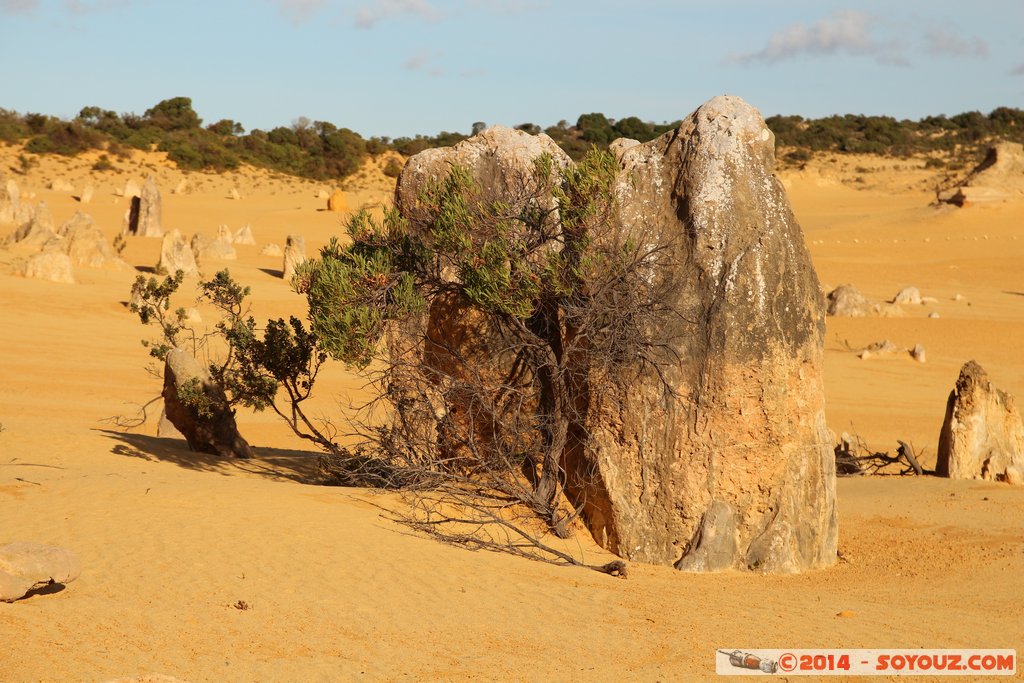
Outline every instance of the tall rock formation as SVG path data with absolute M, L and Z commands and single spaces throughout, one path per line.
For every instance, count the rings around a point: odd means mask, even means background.
M 162 237 L 164 233 L 162 226 L 162 199 L 154 177 L 150 176 L 145 183 L 137 197 L 133 197 L 129 213 L 127 230 L 129 234 L 147 237 Z
M 1024 422 L 1012 396 L 994 387 L 984 369 L 974 361 L 969 361 L 962 366 L 954 389 L 950 394 L 939 440 L 936 471 L 938 475 L 958 479 L 1003 480 L 1020 484 L 1024 475 Z
M 192 249 L 179 230 L 175 229 L 163 236 L 160 259 L 156 267 L 157 273 L 173 275 L 177 270 L 181 270 L 187 275 L 198 274 L 198 267 Z
M 286 239 L 286 244 L 283 257 L 283 272 L 282 276 L 285 281 L 291 281 L 295 274 L 297 267 L 306 260 L 305 242 L 303 236 L 299 235 L 288 235 Z
M 615 189 L 618 203 L 613 233 L 600 238 L 647 245 L 654 254 L 650 276 L 665 294 L 667 312 L 657 324 L 673 359 L 660 376 L 629 367 L 628 391 L 607 382 L 579 397 L 583 417 L 574 428 L 576 445 L 563 458 L 568 496 L 602 546 L 628 559 L 705 572 L 733 568 L 786 573 L 834 563 L 837 543 L 834 458 L 825 422 L 822 377 L 824 303 L 805 243 L 780 182 L 774 176 L 774 137 L 756 110 L 736 97 L 717 97 L 697 109 L 678 129 L 646 144 L 621 143 L 613 146 L 621 167 Z M 558 167 L 571 163 L 550 139 L 494 127 L 452 148 L 428 150 L 411 158 L 399 178 L 395 206 L 415 225 L 419 189 L 455 164 L 466 167 L 480 183 L 498 194 L 546 151 Z M 463 315 L 434 301 L 427 328 L 446 330 L 445 320 Z M 479 354 L 479 335 L 462 335 L 469 341 L 442 339 L 454 354 Z M 580 367 L 581 376 L 590 379 L 590 368 Z

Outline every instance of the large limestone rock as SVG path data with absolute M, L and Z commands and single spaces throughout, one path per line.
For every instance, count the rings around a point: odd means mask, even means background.
M 191 450 L 232 458 L 248 458 L 253 456 L 250 446 L 239 433 L 234 418 L 234 412 L 228 404 L 224 391 L 212 378 L 207 368 L 203 367 L 192 355 L 181 349 L 172 349 L 167 355 L 165 363 L 163 395 L 165 416 L 185 438 Z M 196 397 L 206 405 L 202 409 L 193 402 Z
M 165 234 L 161 246 L 161 255 L 157 267 L 157 273 L 172 274 L 181 269 L 187 275 L 199 273 L 194 254 L 189 244 L 179 230 L 175 229 L 169 233 Z
M 48 249 L 40 253 L 30 256 L 25 264 L 23 273 L 25 277 L 67 284 L 75 284 L 72 261 L 69 256 L 58 247 Z
M 217 260 L 235 260 L 237 257 L 237 253 L 230 241 L 225 240 L 223 236 L 212 239 L 197 233 L 193 237 L 190 244 L 193 254 L 197 262 L 202 262 L 208 259 Z
M 836 554 L 835 464 L 824 414 L 822 363 L 825 306 L 813 266 L 782 186 L 774 176 L 774 137 L 756 110 L 736 97 L 717 97 L 699 108 L 676 130 L 648 143 L 616 145 L 621 170 L 616 189 L 619 203 L 616 238 L 661 248 L 651 274 L 668 288 L 667 304 L 677 313 L 659 322 L 677 360 L 664 372 L 675 398 L 667 403 L 659 379 L 648 373 L 624 383 L 621 391 L 602 383 L 602 391 L 580 396 L 585 416 L 575 428 L 584 445 L 565 452 L 568 494 L 600 544 L 627 559 L 673 565 L 686 570 L 754 569 L 771 572 L 792 572 L 833 564 Z M 542 152 L 548 151 L 559 165 L 570 163 L 550 139 L 494 127 L 452 148 L 428 150 L 410 159 L 398 181 L 395 206 L 407 217 L 415 219 L 419 189 L 431 178 L 443 176 L 452 163 L 464 166 L 487 188 L 506 188 Z
M 989 148 L 985 159 L 967 175 L 957 188 L 940 197 L 940 200 L 963 207 L 973 204 L 997 202 L 1024 195 L 1024 144 L 1013 142 L 1000 142 Z
M 327 205 L 328 211 L 335 212 L 343 212 L 348 210 L 347 200 L 344 192 L 337 188 L 332 195 L 328 198 Z
M 12 602 L 21 598 L 32 591 L 53 584 L 66 584 L 76 579 L 80 573 L 80 565 L 76 556 L 67 549 L 27 542 L 16 542 L 0 546 L 0 601 Z
M 113 250 L 102 231 L 95 225 L 91 216 L 78 210 L 58 231 L 59 241 L 59 248 L 69 256 L 73 264 L 93 268 L 104 268 L 123 270 L 130 268 Z
M 958 479 L 980 479 L 1019 482 L 1024 470 L 1024 422 L 1012 396 L 994 387 L 984 369 L 974 361 L 969 361 L 962 367 L 955 387 L 948 399 L 946 412 L 939 439 L 936 470 L 938 475 Z
M 16 182 L 12 179 L 7 179 L 0 188 L 0 223 L 10 224 L 15 222 L 20 209 L 20 190 Z
M 247 224 L 238 230 L 233 239 L 234 243 L 240 245 L 255 245 L 256 243 L 250 225 Z
M 14 243 L 20 246 L 41 249 L 56 236 L 54 222 L 51 211 L 44 200 L 34 207 L 30 220 L 21 225 L 15 232 L 6 238 L 6 243 Z
M 289 281 L 294 277 L 297 267 L 306 260 L 305 242 L 303 236 L 297 235 L 288 235 L 284 251 L 283 262 L 283 272 L 282 276 L 285 281 Z
M 129 212 L 127 233 L 147 237 L 161 237 L 164 233 L 162 226 L 162 202 L 159 190 L 154 177 L 150 176 L 145 183 L 137 197 L 133 197 Z

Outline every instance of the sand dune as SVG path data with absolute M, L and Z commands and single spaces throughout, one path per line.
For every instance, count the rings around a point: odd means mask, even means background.
M 271 415 L 239 412 L 239 425 L 260 456 L 249 463 L 229 463 L 186 451 L 182 442 L 155 437 L 155 419 L 127 434 L 102 419 L 131 412 L 158 394 L 159 382 L 146 374 L 145 331 L 123 305 L 136 273 L 76 268 L 77 286 L 30 280 L 16 273 L 27 252 L 16 246 L 0 252 L 0 542 L 28 539 L 72 548 L 82 559 L 82 577 L 59 592 L 0 606 L 0 681 L 100 681 L 153 671 L 192 681 L 476 680 L 713 680 L 715 647 L 1017 647 L 1024 639 L 1019 603 L 1024 562 L 1024 490 L 991 483 L 885 477 L 839 481 L 842 562 L 830 569 L 793 577 L 733 574 L 685 575 L 665 567 L 632 565 L 629 580 L 444 546 L 409 534 L 385 513 L 402 502 L 393 495 L 312 486 L 312 455 Z M 850 283 L 874 300 L 886 300 L 910 284 L 935 302 L 903 307 L 902 317 L 830 318 L 825 352 L 829 427 L 860 434 L 873 448 L 892 450 L 897 439 L 910 440 L 932 466 L 947 395 L 964 360 L 977 359 L 1000 388 L 1024 396 L 1024 280 L 1024 200 L 965 208 L 932 208 L 928 173 L 910 163 L 848 158 L 782 173 L 823 284 Z M 127 201 L 116 192 L 154 173 L 163 193 L 164 227 L 215 236 L 219 225 L 251 226 L 257 245 L 237 246 L 238 260 L 202 264 L 207 275 L 224 266 L 252 290 L 256 317 L 304 315 L 304 301 L 280 279 L 281 257 L 260 256 L 261 247 L 301 233 L 311 254 L 339 231 L 345 215 L 324 211 L 331 186 L 248 169 L 224 175 L 182 174 L 157 154 L 137 154 L 112 172 L 91 172 L 92 158 L 41 158 L 38 168 L 15 178 L 31 202 L 46 200 L 58 225 L 79 209 L 89 212 L 109 239 L 120 231 Z M 379 161 L 343 188 L 350 208 L 384 206 L 393 185 Z M 361 380 L 332 364 L 322 379 L 314 414 L 337 415 L 340 402 L 360 398 Z M 860 360 L 853 350 L 882 339 L 928 349 L 924 365 L 905 355 Z M 160 240 L 130 237 L 123 258 L 139 269 L 156 265 Z M 572 550 L 596 564 L 612 558 L 580 535 Z M 0 169 L 15 166 L 16 149 L 0 146 Z M 88 205 L 76 200 L 87 181 L 96 189 Z M 74 192 L 47 189 L 57 179 L 71 183 Z M 213 326 L 213 312 L 199 307 L 206 325 Z M 185 179 L 188 193 L 170 193 Z M 181 298 L 189 306 L 193 282 Z

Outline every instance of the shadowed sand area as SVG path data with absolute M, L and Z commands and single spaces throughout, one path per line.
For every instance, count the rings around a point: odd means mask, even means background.
M 82 575 L 63 590 L 0 606 L 0 681 L 92 681 L 157 671 L 189 681 L 490 680 L 642 681 L 714 679 L 714 648 L 1018 647 L 1024 639 L 1020 608 L 1024 570 L 1024 490 L 992 483 L 885 477 L 839 481 L 841 561 L 831 568 L 798 576 L 684 575 L 670 568 L 633 564 L 628 580 L 449 547 L 410 534 L 385 513 L 401 502 L 392 494 L 315 486 L 315 456 L 271 414 L 239 413 L 239 426 L 258 454 L 249 462 L 228 462 L 186 451 L 183 442 L 155 436 L 158 406 L 146 426 L 125 434 L 103 419 L 131 412 L 157 395 L 160 382 L 146 373 L 145 331 L 124 305 L 135 274 L 156 265 L 161 240 L 131 237 L 123 255 L 134 271 L 75 269 L 76 286 L 31 280 L 16 273 L 27 252 L 0 249 L 0 542 L 28 540 L 71 548 L 81 559 Z M 1024 198 L 972 207 L 935 209 L 921 162 L 850 158 L 782 174 L 823 284 L 852 283 L 873 300 L 887 300 L 909 284 L 936 301 L 904 308 L 901 317 L 829 318 L 826 345 L 827 414 L 831 430 L 857 432 L 873 447 L 892 451 L 898 438 L 911 442 L 932 468 L 947 396 L 964 361 L 977 359 L 1000 389 L 1024 395 L 1024 280 Z M 71 160 L 43 157 L 38 168 L 16 179 L 30 202 L 46 200 L 58 226 L 79 209 L 89 212 L 109 239 L 119 232 L 127 201 L 114 191 L 153 172 L 163 192 L 163 226 L 214 237 L 219 225 L 251 226 L 257 245 L 236 245 L 238 260 L 204 264 L 207 275 L 225 266 L 252 291 L 256 319 L 305 314 L 304 301 L 280 279 L 282 258 L 259 255 L 264 246 L 301 233 L 310 255 L 340 231 L 344 214 L 328 212 L 316 192 L 332 187 L 251 170 L 225 175 L 181 174 L 157 155 L 137 155 L 117 173 L 94 174 L 89 156 Z M 365 398 L 362 381 L 333 363 L 326 368 L 311 414 L 336 415 Z M 380 172 L 382 161 L 345 187 L 349 207 L 379 207 L 389 202 L 393 183 Z M 853 350 L 883 339 L 928 349 L 924 365 L 903 354 L 861 361 Z M 613 559 L 580 534 L 569 547 L 592 564 Z M 76 201 L 87 177 L 96 188 L 89 205 Z M 9 169 L 17 152 L 0 146 L 0 168 Z M 74 193 L 45 189 L 58 177 L 74 185 Z M 853 168 L 871 163 L 876 167 L 857 184 Z M 199 307 L 205 325 L 213 327 L 214 312 Z M 170 193 L 186 176 L 192 191 Z

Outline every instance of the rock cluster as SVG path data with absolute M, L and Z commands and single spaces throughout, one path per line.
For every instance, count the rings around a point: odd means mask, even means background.
M 658 247 L 667 257 L 651 276 L 669 282 L 666 304 L 678 313 L 661 321 L 677 362 L 664 370 L 675 399 L 666 404 L 660 379 L 645 373 L 627 383 L 629 391 L 612 388 L 586 395 L 585 416 L 576 428 L 589 438 L 564 456 L 566 474 L 587 473 L 566 483 L 568 494 L 600 544 L 625 558 L 703 572 L 733 568 L 790 573 L 835 562 L 837 538 L 834 459 L 825 422 L 822 363 L 825 310 L 813 266 L 781 183 L 774 176 L 774 138 L 757 111 L 736 97 L 716 97 L 688 117 L 680 128 L 650 142 L 615 144 L 621 170 L 615 189 L 618 201 L 615 239 Z M 419 189 L 457 163 L 498 194 L 545 152 L 560 166 L 571 163 L 550 139 L 495 126 L 453 147 L 427 150 L 411 158 L 399 178 L 394 205 L 407 217 L 417 214 Z M 432 303 L 428 325 L 441 332 L 462 314 L 440 299 Z M 479 334 L 439 340 L 456 355 L 480 343 Z

